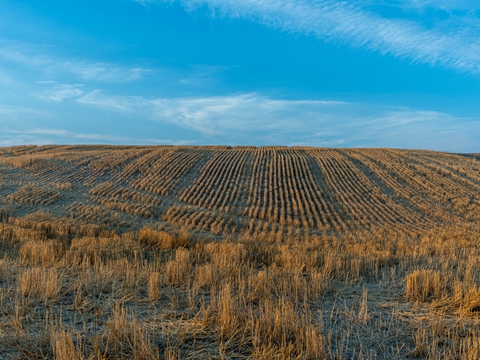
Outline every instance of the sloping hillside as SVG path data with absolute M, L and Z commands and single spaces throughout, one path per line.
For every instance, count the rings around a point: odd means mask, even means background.
M 26 146 L 0 149 L 0 358 L 5 359 L 191 359 L 329 359 L 478 359 L 480 355 L 480 197 L 480 162 L 471 157 L 436 152 L 377 149 L 348 149 L 221 147 Z
M 436 226 L 475 222 L 480 215 L 480 163 L 472 158 L 440 152 L 379 149 L 342 149 L 263 147 L 199 147 L 27 146 L 0 149 L 0 172 L 1 176 L 0 205 L 11 215 L 18 216 L 41 211 L 87 223 L 94 222 L 118 231 L 139 229 L 142 225 L 162 222 L 166 226 L 222 235 L 238 234 L 283 236 L 346 232 L 386 227 L 408 232 L 422 232 Z

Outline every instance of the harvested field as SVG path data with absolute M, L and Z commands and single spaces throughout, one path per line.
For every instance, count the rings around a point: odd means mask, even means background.
M 269 147 L 211 147 L 22 146 L 0 149 L 0 352 L 2 358 L 109 359 L 480 359 L 480 162 L 476 158 L 440 152 L 381 149 L 344 149 Z

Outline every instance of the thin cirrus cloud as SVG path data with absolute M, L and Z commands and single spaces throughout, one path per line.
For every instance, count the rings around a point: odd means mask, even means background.
M 60 61 L 62 62 L 55 63 L 45 69 L 46 74 L 59 73 L 59 72 L 70 73 L 83 80 L 92 80 L 106 82 L 128 82 L 142 79 L 146 74 L 151 73 L 151 70 L 139 67 L 123 67 L 103 62 L 71 61 Z
M 106 109 L 112 109 L 120 111 L 137 111 L 139 115 L 145 111 L 143 110 L 150 106 L 150 101 L 142 97 L 138 96 L 113 96 L 105 95 L 102 91 L 97 89 L 90 92 L 80 97 L 76 101 L 82 104 L 94 106 Z
M 242 0 L 134 0 L 141 4 L 178 2 L 191 12 L 202 6 L 208 7 L 212 14 L 234 18 L 242 18 L 255 21 L 269 27 L 297 33 L 312 34 L 324 40 L 347 44 L 354 48 L 361 48 L 409 60 L 414 62 L 432 64 L 440 64 L 447 67 L 470 72 L 478 72 L 480 68 L 480 44 L 478 26 L 478 19 L 468 14 L 456 15 L 454 25 L 447 14 L 445 21 L 439 20 L 433 23 L 424 24 L 419 16 L 417 21 L 400 17 L 387 17 L 365 5 L 389 5 L 393 2 L 380 1 L 352 2 L 325 0 Z M 426 0 L 404 0 L 399 2 L 404 8 L 421 9 L 429 7 L 445 10 L 459 9 L 465 11 L 472 2 L 465 0 L 456 5 L 454 1 L 443 0 L 437 2 Z
M 294 145 L 352 147 L 381 147 L 424 148 L 460 152 L 470 152 L 477 147 L 478 141 L 476 134 L 480 133 L 480 123 L 478 119 L 457 117 L 446 113 L 368 103 L 334 101 L 328 100 L 290 100 L 278 99 L 257 93 L 234 94 L 225 96 L 207 96 L 168 98 L 147 98 L 140 96 L 116 96 L 97 90 L 76 94 L 69 93 L 67 108 L 71 111 L 81 110 L 83 114 L 97 114 L 99 109 L 114 113 L 119 122 L 125 124 L 133 119 L 149 122 L 161 131 L 163 126 L 178 128 L 177 135 L 167 140 L 151 139 L 147 136 L 133 138 L 119 134 L 76 132 L 69 130 L 40 129 L 36 120 L 51 117 L 48 113 L 40 113 L 34 110 L 0 105 L 1 118 L 10 120 L 0 122 L 0 143 L 4 146 L 11 144 L 35 143 L 39 144 L 91 142 L 154 144 L 162 143 L 199 145 L 209 143 L 236 145 Z M 68 99 L 61 94 L 52 94 L 52 100 Z M 17 124 L 13 119 L 23 119 Z M 30 129 L 23 125 L 31 123 Z M 136 126 L 132 123 L 132 131 Z
M 25 121 L 32 121 L 40 119 L 44 119 L 53 116 L 50 112 L 34 108 L 27 107 L 21 106 L 17 106 L 8 104 L 0 103 L 0 125 L 6 124 L 10 124 Z
M 154 108 L 154 117 L 160 120 L 177 124 L 208 136 L 224 135 L 241 132 L 245 134 L 255 131 L 277 131 L 290 132 L 295 130 L 298 125 L 303 123 L 304 119 L 314 113 L 327 113 L 328 109 L 345 103 L 336 101 L 286 100 L 273 99 L 253 93 L 227 96 L 168 99 L 158 99 L 150 101 Z
M 430 8 L 446 10 L 474 10 L 480 8 L 480 3 L 476 0 L 402 0 L 401 2 L 403 6 L 407 7 L 424 9 L 425 8 Z
M 458 118 L 441 112 L 418 110 L 406 108 L 389 108 L 368 104 L 334 101 L 280 100 L 254 94 L 245 94 L 223 97 L 166 100 L 162 99 L 152 101 L 156 119 L 175 123 L 209 137 L 220 140 L 227 137 L 232 142 L 240 141 L 246 144 L 254 140 L 254 143 L 323 146 L 346 146 L 405 147 L 414 148 L 421 144 L 425 148 L 433 148 L 447 150 L 458 149 L 460 145 L 474 147 L 477 141 L 471 134 L 480 133 L 480 125 L 478 121 Z
M 84 81 L 109 82 L 116 83 L 135 81 L 143 79 L 146 75 L 150 74 L 154 70 L 138 66 L 124 66 L 113 63 L 98 61 L 91 61 L 80 59 L 67 59 L 54 55 L 52 47 L 48 46 L 15 41 L 0 40 L 0 59 L 4 61 L 15 63 L 42 72 L 44 76 L 51 78 L 67 76 Z
M 237 135 L 241 132 L 245 134 L 255 131 L 266 131 L 280 129 L 284 132 L 294 130 L 307 119 L 323 114 L 325 116 L 334 109 L 347 104 L 341 101 L 321 100 L 287 100 L 275 99 L 254 93 L 207 97 L 171 98 L 161 98 L 149 99 L 139 96 L 114 96 L 106 94 L 99 90 L 95 90 L 80 97 L 75 101 L 82 104 L 113 110 L 127 112 L 147 117 L 152 120 L 173 124 L 193 131 L 205 136 L 227 136 L 233 132 Z
M 77 98 L 77 97 L 82 95 L 85 92 L 80 88 L 84 85 L 78 84 L 71 85 L 69 84 L 59 84 L 52 89 L 42 92 L 44 93 L 37 94 L 37 97 L 42 100 L 46 100 L 56 102 L 61 102 L 67 99 Z M 50 84 L 50 81 L 45 83 Z
M 174 145 L 189 144 L 189 141 L 179 141 L 175 142 L 171 140 L 167 139 L 139 138 L 124 136 L 118 136 L 106 134 L 74 132 L 62 129 L 43 128 L 23 129 L 22 130 L 3 127 L 0 131 L 0 146 L 8 146 L 26 144 L 36 144 L 40 145 L 56 143 L 55 139 L 62 139 L 62 143 L 71 144 L 81 142 L 94 143 L 103 142 L 121 144 L 169 144 Z
M 402 107 L 388 107 L 373 104 L 324 100 L 289 100 L 277 99 L 255 93 L 237 94 L 227 96 L 147 99 L 143 97 L 111 96 L 99 91 L 94 91 L 79 97 L 77 102 L 90 106 L 99 107 L 125 115 L 134 115 L 162 124 L 171 124 L 195 133 L 198 143 L 279 145 L 339 146 L 350 147 L 397 147 L 416 148 L 420 147 L 460 152 L 475 148 L 477 141 L 475 134 L 480 133 L 480 123 L 478 119 L 460 118 L 441 112 L 421 110 Z
M 476 134 L 480 133 L 480 124 L 478 119 L 456 117 L 449 114 L 436 111 L 418 110 L 400 107 L 396 109 L 385 109 L 377 114 L 361 116 L 361 124 L 353 122 L 349 125 L 355 134 L 349 140 L 353 146 L 369 146 L 370 139 L 376 139 L 378 147 L 395 147 L 418 148 L 420 143 L 423 148 L 431 148 L 446 151 L 467 151 L 476 148 L 477 144 Z
M 354 3 L 358 5 L 369 6 L 390 6 L 407 10 L 422 10 L 431 9 L 448 11 L 453 10 L 471 11 L 480 8 L 480 5 L 477 0 L 351 0 L 350 3 Z

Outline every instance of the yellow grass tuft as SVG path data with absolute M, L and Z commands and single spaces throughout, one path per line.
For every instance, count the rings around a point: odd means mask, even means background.
M 407 275 L 406 280 L 406 295 L 409 300 L 424 302 L 431 300 L 438 300 L 446 295 L 446 288 L 445 284 L 442 280 L 442 275 L 440 271 L 426 270 L 416 270 L 411 274 Z
M 160 292 L 160 286 L 159 288 L 160 280 L 160 274 L 157 272 L 152 272 L 149 277 L 148 282 L 148 297 L 153 301 L 158 299 Z
M 61 286 L 61 282 L 58 273 L 56 269 L 29 268 L 20 272 L 18 281 L 17 292 L 20 296 L 27 297 L 34 297 L 43 300 L 48 300 L 56 298 L 60 294 Z

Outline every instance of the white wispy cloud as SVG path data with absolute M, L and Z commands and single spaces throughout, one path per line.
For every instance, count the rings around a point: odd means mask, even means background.
M 9 104 L 0 103 L 0 125 L 8 124 L 18 120 L 27 119 L 27 120 L 36 119 L 43 119 L 47 118 L 52 117 L 52 113 L 42 110 L 25 106 L 17 106 Z
M 6 128 L 6 130 L 4 127 L 3 132 L 10 134 L 14 134 L 19 135 L 19 134 L 28 135 L 51 135 L 63 137 L 64 136 L 72 135 L 74 133 L 61 129 L 37 128 L 28 129 L 20 130 L 14 130 Z
M 78 84 L 60 84 L 51 89 L 47 90 L 37 95 L 38 98 L 45 100 L 56 102 L 61 102 L 68 99 L 76 98 L 80 96 L 85 92 L 80 88 L 84 85 Z
M 150 102 L 154 105 L 155 117 L 160 120 L 174 123 L 206 135 L 216 135 L 242 132 L 276 130 L 291 131 L 303 123 L 304 116 L 309 112 L 321 109 L 325 112 L 325 108 L 341 105 L 343 102 L 327 101 L 289 100 L 280 100 L 258 95 L 254 93 L 228 96 L 170 99 L 157 99 Z
M 229 67 L 223 66 L 194 65 L 190 65 L 190 66 L 186 74 L 186 76 L 182 76 L 179 82 L 183 85 L 200 86 L 211 85 L 218 81 L 218 80 Z
M 427 25 L 420 20 L 408 19 L 404 16 L 395 18 L 382 16 L 381 12 L 375 12 L 358 1 L 309 0 L 177 0 L 190 11 L 205 6 L 209 8 L 211 14 L 233 18 L 246 18 L 260 23 L 269 27 L 297 33 L 312 34 L 324 40 L 345 43 L 354 48 L 362 48 L 422 63 L 439 64 L 453 68 L 476 72 L 480 70 L 480 34 L 475 24 L 469 28 L 468 18 L 459 27 L 447 19 L 443 22 L 436 21 Z M 455 8 L 455 1 L 441 0 L 436 6 L 434 0 L 404 0 L 404 6 L 423 8 L 430 6 L 445 9 Z M 175 0 L 135 0 L 144 5 L 155 2 L 170 3 Z M 472 3 L 466 0 L 462 2 L 465 6 Z M 388 2 L 376 1 L 387 6 Z M 373 1 L 368 1 L 364 4 L 371 5 Z
M 39 145 L 50 144 L 69 144 L 82 142 L 95 143 L 122 144 L 158 144 L 185 145 L 191 143 L 190 141 L 180 140 L 175 141 L 170 139 L 138 138 L 126 136 L 97 133 L 89 133 L 75 132 L 63 129 L 43 128 L 21 129 L 13 129 L 5 127 L 0 129 L 2 135 L 0 135 L 0 146 L 6 146 L 26 144 L 35 144 Z
M 63 72 L 72 74 L 83 80 L 91 80 L 105 82 L 127 82 L 139 80 L 152 71 L 150 69 L 138 67 L 126 67 L 104 62 L 96 62 L 80 61 L 63 61 L 55 62 L 51 65 L 45 68 L 45 73 L 48 75 Z
M 143 97 L 114 96 L 98 91 L 94 91 L 79 98 L 78 102 L 115 111 L 121 116 L 133 115 L 158 123 L 159 129 L 164 124 L 172 124 L 197 134 L 198 144 L 208 143 L 270 145 L 274 144 L 322 146 L 424 148 L 440 150 L 463 151 L 471 151 L 478 147 L 478 135 L 480 131 L 480 120 L 475 118 L 463 118 L 436 111 L 384 105 L 326 100 L 291 100 L 277 99 L 256 93 L 236 94 L 226 96 L 148 99 Z
M 255 93 L 239 94 L 224 96 L 176 98 L 157 98 L 149 99 L 139 96 L 112 96 L 97 89 L 80 97 L 76 101 L 80 103 L 123 112 L 130 112 L 138 115 L 142 115 L 149 119 L 178 125 L 203 135 L 212 136 L 247 133 L 253 130 L 260 131 L 280 131 L 284 132 L 293 131 L 303 124 L 305 119 L 309 119 L 313 116 L 326 116 L 330 113 L 334 114 L 337 108 L 347 103 L 341 101 L 323 100 L 287 100 L 275 99 Z
M 445 10 L 469 10 L 467 11 L 478 9 L 480 8 L 480 3 L 476 0 L 400 0 L 405 7 L 420 8 L 420 9 L 431 8 Z
M 46 66 L 52 62 L 50 56 L 45 55 L 50 51 L 49 47 L 36 44 L 32 44 L 21 41 L 15 41 L 3 39 L 0 38 L 0 58 L 9 61 L 22 64 L 31 67 L 39 67 Z
M 476 134 L 480 133 L 480 123 L 479 119 L 457 117 L 446 113 L 398 107 L 384 108 L 367 108 L 363 106 L 356 106 L 356 115 L 352 116 L 340 113 L 336 115 L 337 123 L 324 123 L 317 127 L 321 131 L 314 131 L 314 127 L 305 137 L 294 142 L 295 145 L 347 147 L 376 147 L 422 149 L 430 149 L 443 151 L 468 152 L 478 148 L 478 142 Z
M 33 44 L 24 42 L 0 39 L 0 59 L 20 64 L 29 68 L 41 71 L 45 77 L 49 78 L 60 77 L 64 75 L 72 76 L 78 80 L 104 82 L 120 83 L 140 80 L 153 71 L 153 70 L 139 66 L 125 66 L 120 64 L 82 59 L 68 59 L 54 55 L 54 49 L 50 46 L 39 44 Z
M 97 89 L 90 92 L 81 97 L 76 100 L 79 103 L 95 106 L 108 109 L 113 109 L 123 111 L 139 111 L 146 107 L 150 106 L 150 101 L 142 97 L 136 96 L 112 96 L 104 93 L 100 90 Z

